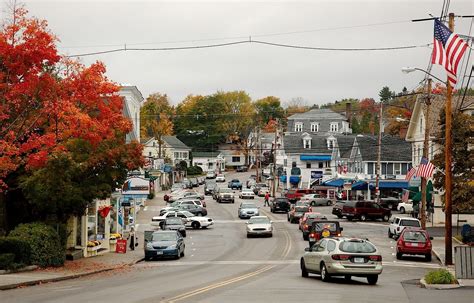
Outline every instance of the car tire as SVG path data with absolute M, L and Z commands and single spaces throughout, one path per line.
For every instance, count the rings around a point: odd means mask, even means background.
M 185 253 L 184 248 L 182 252 L 181 251 L 180 257 L 184 257 L 185 255 Z
M 390 202 L 387 206 L 387 208 L 392 209 L 393 209 L 393 204 L 391 203 Z
M 291 217 L 287 216 L 287 221 L 290 222 L 290 218 Z
M 247 233 L 247 238 L 250 238 L 251 236 L 251 235 Z
M 309 239 L 309 235 L 307 235 L 303 234 L 303 240 L 308 241 Z
M 368 277 L 367 275 L 367 280 L 369 285 L 375 285 L 377 283 L 378 279 L 378 275 L 369 275 Z
M 323 282 L 327 282 L 330 281 L 331 278 L 324 263 L 322 265 L 321 263 L 320 276 L 321 274 L 321 279 Z
M 402 258 L 402 254 L 398 252 L 396 254 L 396 258 L 397 260 L 401 260 Z
M 350 281 L 352 277 L 351 275 L 345 275 L 344 277 L 345 281 Z
M 353 217 L 347 217 L 348 222 L 349 221 L 352 221 L 353 219 Z
M 399 211 L 400 211 L 401 214 L 405 214 L 405 212 L 406 212 L 404 207 L 401 207 Z
M 393 236 L 393 232 L 392 234 L 389 228 L 388 231 L 388 238 L 392 238 Z
M 182 237 L 185 238 L 187 234 L 186 233 L 185 231 L 183 234 L 182 232 Z
M 344 217 L 341 215 L 337 215 L 337 218 L 342 219 Z
M 307 270 L 305 265 L 304 260 L 302 257 L 300 263 L 301 273 L 302 277 L 306 278 L 310 275 L 309 274 Z
M 146 257 L 145 255 L 145 261 L 150 261 L 154 258 L 150 257 Z
M 360 220 L 363 221 L 367 221 L 367 216 L 365 214 L 361 214 L 360 216 Z
M 388 215 L 384 215 L 382 219 L 384 222 L 388 222 L 389 218 L 389 216 Z
M 427 254 L 425 255 L 425 259 L 427 262 L 431 262 L 432 260 L 432 256 L 430 252 L 429 254 Z
M 200 223 L 196 221 L 194 221 L 193 223 L 192 221 L 191 227 L 194 229 L 199 229 L 200 227 Z

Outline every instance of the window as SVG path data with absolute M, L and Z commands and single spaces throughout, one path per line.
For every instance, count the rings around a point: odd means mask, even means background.
M 233 155 L 232 160 L 233 163 L 240 162 L 240 156 L 234 156 Z
M 311 168 L 311 163 L 310 162 L 306 162 L 306 168 Z
M 318 168 L 323 168 L 323 162 L 318 162 Z
M 387 163 L 387 174 L 389 175 L 393 175 L 393 163 Z
M 330 125 L 330 132 L 338 132 L 338 123 L 336 122 L 331 122 Z
M 295 124 L 295 132 L 302 132 L 303 130 L 303 123 L 299 122 L 298 122 L 296 123 Z
M 369 162 L 367 166 L 367 174 L 373 175 L 374 173 L 374 163 L 370 162 Z
M 152 152 L 149 152 L 149 156 L 151 157 L 152 156 Z
M 178 152 L 174 152 L 174 157 L 175 159 L 179 159 L 179 153 Z
M 420 133 L 423 133 L 423 119 L 421 116 L 420 120 L 419 129 Z
M 387 174 L 387 164 L 386 163 L 382 163 L 382 173 L 380 174 L 384 175 Z
M 333 241 L 328 241 L 327 248 L 328 251 L 330 252 L 334 250 L 335 250 L 336 246 L 336 243 Z
M 319 123 L 313 123 L 315 122 L 311 123 L 311 132 L 318 132 L 319 130 Z
M 406 175 L 408 171 L 408 164 L 406 163 L 402 163 L 401 166 L 401 173 L 402 175 Z
M 401 163 L 394 163 L 394 174 L 397 175 L 401 175 Z
M 311 147 L 311 139 L 305 139 L 303 140 L 304 144 L 304 148 L 306 149 L 310 149 Z

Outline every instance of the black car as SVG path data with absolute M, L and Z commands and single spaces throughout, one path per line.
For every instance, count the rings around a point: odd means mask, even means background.
M 156 231 L 153 232 L 145 231 L 145 260 L 150 260 L 154 258 L 172 257 L 178 259 L 184 256 L 185 252 L 185 246 L 184 239 L 178 231 L 166 230 Z
M 160 223 L 162 230 L 172 230 L 177 231 L 184 237 L 186 237 L 186 229 L 182 218 L 178 217 L 169 217 L 165 220 Z
M 215 190 L 217 186 L 215 182 L 206 182 L 204 188 L 204 194 L 207 195 L 212 195 Z
M 397 207 L 400 202 L 400 199 L 393 197 L 387 197 L 385 198 L 381 198 L 380 201 L 379 205 L 383 207 L 384 208 L 388 208 L 392 210 L 397 210 Z
M 283 197 L 276 197 L 278 198 L 274 198 L 270 203 L 270 209 L 272 213 L 274 213 L 278 211 L 281 211 L 286 213 L 290 210 L 291 204 L 287 198 Z
M 248 167 L 246 166 L 239 166 L 236 168 L 236 172 L 246 172 L 248 171 Z
M 344 205 L 346 201 L 337 201 L 335 205 L 334 205 L 332 210 L 332 214 L 336 215 L 338 218 L 342 218 L 343 217 L 342 213 L 343 205 Z

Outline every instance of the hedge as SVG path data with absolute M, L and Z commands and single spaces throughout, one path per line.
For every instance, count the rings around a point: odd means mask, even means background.
M 187 168 L 187 175 L 199 175 L 203 173 L 203 171 L 201 167 L 197 166 L 191 166 Z
M 455 279 L 454 277 L 448 270 L 444 269 L 439 269 L 432 271 L 428 272 L 425 276 L 425 280 L 427 284 L 451 284 L 455 283 Z
M 28 223 L 19 225 L 8 235 L 11 237 L 16 237 L 26 241 L 31 246 L 31 264 L 39 265 L 43 267 L 50 266 L 59 266 L 64 264 L 65 258 L 65 250 L 63 245 L 62 247 L 60 237 L 53 227 L 50 226 L 43 223 Z
M 14 259 L 13 263 L 15 263 L 21 266 L 25 266 L 30 264 L 31 258 L 31 249 L 30 244 L 26 241 L 22 239 L 15 237 L 4 237 L 0 239 L 0 254 L 10 254 L 10 253 L 14 255 Z
M 15 254 L 11 253 L 0 253 L 0 270 L 2 270 L 9 269 L 7 270 L 14 269 L 15 266 L 16 268 L 16 265 L 14 261 L 15 259 Z

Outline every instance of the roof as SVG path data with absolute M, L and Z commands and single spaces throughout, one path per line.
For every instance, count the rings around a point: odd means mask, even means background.
M 346 122 L 347 118 L 343 115 L 335 112 L 329 109 L 313 109 L 303 113 L 297 113 L 292 115 L 288 117 L 288 120 L 295 119 L 305 119 L 324 120 L 345 120 Z
M 412 158 L 412 149 L 410 143 L 396 136 L 384 135 L 382 138 L 381 161 L 394 161 L 411 162 Z M 362 157 L 362 161 L 377 161 L 378 149 L 378 136 L 368 135 L 358 135 L 356 138 L 357 143 Z
M 192 152 L 193 159 L 194 158 L 216 158 L 222 153 L 218 152 L 214 152 L 210 151 L 212 152 Z
M 340 135 L 336 135 L 334 136 L 337 140 L 337 142 L 341 158 L 350 158 L 351 153 L 354 142 L 356 135 L 343 135 L 345 136 Z
M 325 135 L 324 136 L 304 133 L 302 134 L 288 134 L 283 137 L 283 143 L 284 149 L 286 154 L 293 153 L 302 153 L 323 154 L 327 154 L 331 155 L 333 150 L 328 149 Z M 310 136 L 311 138 L 311 148 L 308 149 L 303 147 L 303 137 Z
M 259 136 L 261 143 L 273 143 L 273 142 L 275 139 L 275 133 L 261 133 Z
M 162 140 L 168 145 L 173 148 L 178 149 L 185 149 L 189 150 L 191 149 L 187 146 L 175 136 L 162 136 Z

